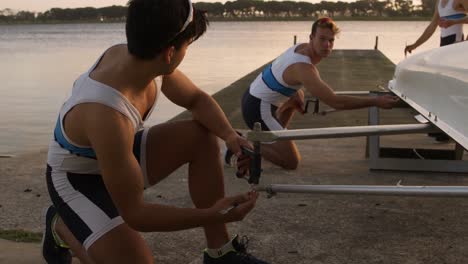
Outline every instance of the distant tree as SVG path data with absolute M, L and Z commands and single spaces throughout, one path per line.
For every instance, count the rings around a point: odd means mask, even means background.
M 353 2 L 323 0 L 317 3 L 289 1 L 278 1 L 274 0 L 270 1 L 258 0 L 236 0 L 223 3 L 219 2 L 199 2 L 195 3 L 196 8 L 207 12 L 208 17 L 223 17 L 248 18 L 258 16 L 269 17 L 273 18 L 278 17 L 293 17 L 312 18 L 320 15 L 337 16 L 351 15 L 352 16 L 403 16 L 429 16 L 433 14 L 436 0 L 421 0 L 421 9 L 414 10 L 413 0 L 357 0 Z M 127 6 L 113 6 L 98 8 L 88 7 L 71 9 L 53 8 L 42 13 L 35 14 L 27 11 L 21 11 L 17 13 L 10 9 L 6 9 L 0 10 L 0 22 L 5 23 L 27 21 L 39 22 L 56 21 L 124 21 L 126 16 Z
M 300 16 L 304 17 L 308 17 L 312 16 L 315 10 L 314 8 L 314 4 L 307 2 L 299 2 L 297 3 L 296 4 L 297 12 Z
M 35 13 L 30 12 L 26 11 L 19 11 L 14 17 L 15 20 L 22 21 L 34 21 L 35 19 Z
M 97 9 L 97 13 L 101 15 L 102 17 L 113 20 L 118 20 L 122 19 L 122 20 L 126 17 L 127 9 L 127 8 L 128 7 L 112 5 L 114 6 L 105 7 Z
M 198 2 L 194 4 L 197 9 L 202 10 L 207 12 L 208 16 L 221 17 L 223 16 L 224 10 L 225 9 L 223 4 L 219 2 L 212 3 L 204 2 Z
M 269 1 L 264 3 L 264 10 L 265 14 L 268 14 L 268 16 L 276 17 L 284 15 L 282 16 L 285 16 L 289 11 L 288 6 L 290 6 L 290 3 L 274 1 Z
M 368 11 L 371 10 L 372 10 L 370 5 L 369 1 L 364 0 L 360 0 L 355 2 L 350 3 L 350 4 L 352 11 L 352 15 L 355 16 L 367 16 L 369 15 Z
M 15 13 L 12 9 L 8 8 L 4 8 L 6 9 L 0 10 L 0 15 L 5 16 L 14 16 L 15 14 Z
M 339 1 L 335 3 L 335 10 L 339 12 L 342 16 L 346 14 L 346 13 L 350 8 L 350 3 L 341 1 Z
M 410 16 L 413 8 L 413 4 L 412 0 L 395 0 L 395 6 L 398 16 Z
M 432 16 L 435 10 L 435 5 L 437 0 L 421 0 L 421 6 L 422 10 L 421 11 L 421 15 L 426 16 Z
M 374 14 L 372 15 L 381 16 L 385 13 L 387 2 L 378 0 L 367 0 L 369 5 L 370 11 Z M 369 10 L 368 11 L 369 13 Z

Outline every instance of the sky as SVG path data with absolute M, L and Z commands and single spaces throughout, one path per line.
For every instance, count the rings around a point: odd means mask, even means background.
M 102 7 L 114 5 L 125 5 L 129 0 L 0 0 L 0 10 L 8 8 L 18 11 L 26 11 L 43 12 L 50 9 L 54 7 L 65 8 L 90 7 Z M 191 0 L 194 2 L 226 2 L 226 0 Z M 321 0 L 302 0 L 300 1 L 313 2 L 318 2 Z M 275 0 L 280 1 L 282 0 Z

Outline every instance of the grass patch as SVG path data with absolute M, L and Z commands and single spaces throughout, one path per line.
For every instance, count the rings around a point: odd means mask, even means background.
M 0 229 L 0 238 L 3 239 L 12 241 L 17 242 L 36 243 L 40 243 L 42 239 L 42 233 L 40 232 L 32 232 L 21 230 L 6 230 Z

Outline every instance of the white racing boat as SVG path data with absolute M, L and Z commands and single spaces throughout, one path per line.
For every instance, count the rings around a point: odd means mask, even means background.
M 468 41 L 434 49 L 421 53 L 413 55 L 399 63 L 396 68 L 394 78 L 389 83 L 389 89 L 431 122 L 447 134 L 466 149 L 468 149 Z

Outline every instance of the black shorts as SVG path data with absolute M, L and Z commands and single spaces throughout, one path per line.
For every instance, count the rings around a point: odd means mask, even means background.
M 124 222 L 113 202 L 106 188 L 101 175 L 97 174 L 78 173 L 60 170 L 54 171 L 51 166 L 47 165 L 46 177 L 49 194 L 54 205 L 63 221 L 78 241 L 88 250 L 90 246 L 106 233 Z M 146 137 L 149 129 L 139 131 L 135 134 L 133 151 L 135 156 L 140 164 L 145 180 L 145 186 L 147 186 L 146 165 Z
M 456 43 L 457 41 L 457 35 L 455 34 L 453 34 L 445 37 L 441 37 L 440 42 L 440 47 Z M 462 41 L 464 38 L 462 34 L 461 39 Z
M 285 129 L 280 123 L 275 114 L 277 107 L 254 96 L 250 94 L 249 89 L 243 94 L 242 103 L 242 110 L 243 118 L 245 122 L 250 129 L 254 129 L 253 128 L 255 122 L 260 122 L 263 131 L 268 131 L 283 130 Z

